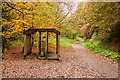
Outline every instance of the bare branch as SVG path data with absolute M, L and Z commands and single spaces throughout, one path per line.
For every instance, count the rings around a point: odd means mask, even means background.
M 21 13 L 24 13 L 18 9 L 17 9 L 13 7 L 7 2 L 6 3 L 9 7 L 18 11 Z

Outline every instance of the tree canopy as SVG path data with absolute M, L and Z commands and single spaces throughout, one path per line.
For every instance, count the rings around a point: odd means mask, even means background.
M 17 39 L 23 39 L 23 32 L 28 29 L 33 28 L 55 28 L 61 31 L 62 37 L 65 37 L 73 39 L 77 37 L 82 37 L 86 39 L 94 38 L 95 40 L 108 41 L 119 41 L 120 39 L 120 31 L 119 33 L 120 27 L 119 28 L 120 24 L 120 3 L 118 2 L 79 2 L 75 10 L 74 8 L 74 4 L 76 3 L 68 2 L 3 2 L 2 13 L 2 20 L 3 40 L 3 46 L 6 47 L 5 45 L 11 41 Z M 85 26 L 88 24 L 89 24 L 89 26 Z

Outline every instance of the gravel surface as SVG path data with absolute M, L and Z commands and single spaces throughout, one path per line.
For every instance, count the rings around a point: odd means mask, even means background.
M 96 54 L 89 50 L 81 46 L 80 46 L 77 42 L 72 44 L 73 48 L 74 49 L 70 49 L 63 47 L 61 47 L 60 52 L 61 57 L 62 61 L 50 60 L 45 60 L 33 59 L 29 59 L 23 60 L 23 54 L 21 53 L 22 49 L 22 46 L 18 46 L 14 47 L 11 48 L 6 51 L 6 55 L 4 59 L 2 61 L 2 74 L 3 78 L 117 78 L 118 76 L 118 64 L 117 62 L 110 59 Z M 35 53 L 36 51 L 35 47 L 33 47 L 32 52 L 33 52 L 31 56 L 34 57 L 35 57 Z

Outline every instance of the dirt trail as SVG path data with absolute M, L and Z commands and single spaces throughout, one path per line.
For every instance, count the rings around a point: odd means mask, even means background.
M 103 76 L 106 75 L 108 77 L 117 77 L 118 75 L 117 71 L 118 73 L 118 64 L 113 65 L 110 61 L 110 59 L 108 59 L 102 56 L 98 55 L 97 55 L 91 51 L 85 48 L 77 43 L 73 43 L 72 45 L 76 52 L 76 53 L 81 55 L 81 59 L 80 57 L 78 61 L 82 62 L 80 63 L 82 64 L 86 64 L 86 65 L 91 67 L 91 70 L 96 71 L 94 72 L 98 73 Z
M 102 56 L 98 55 L 87 49 L 79 45 L 79 42 L 76 42 L 72 44 L 73 48 L 74 49 L 70 49 L 62 47 L 61 46 L 60 53 L 62 61 L 48 60 L 30 59 L 23 60 L 23 54 L 21 53 L 22 49 L 22 46 L 19 46 L 13 47 L 7 50 L 6 54 L 5 59 L 2 60 L 2 74 L 3 78 L 39 78 L 117 78 L 118 76 L 118 63 Z M 31 56 L 35 57 L 34 53 L 36 53 L 36 49 L 37 48 L 33 47 L 32 52 L 33 55 Z M 12 54 L 13 53 L 15 54 Z

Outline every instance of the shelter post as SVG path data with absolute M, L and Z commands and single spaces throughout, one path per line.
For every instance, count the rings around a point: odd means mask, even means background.
M 41 54 L 41 32 L 39 32 L 39 57 Z
M 38 59 L 39 49 L 39 34 L 38 36 L 39 32 L 37 30 L 37 48 L 36 49 L 37 53 L 37 57 Z
M 59 54 L 60 42 L 60 35 L 58 34 L 56 34 L 56 54 Z
M 31 51 L 31 35 L 29 34 L 30 35 L 26 34 L 24 36 L 24 59 Z
M 45 57 L 47 60 L 48 48 L 48 31 L 46 31 L 46 36 L 45 47 Z

